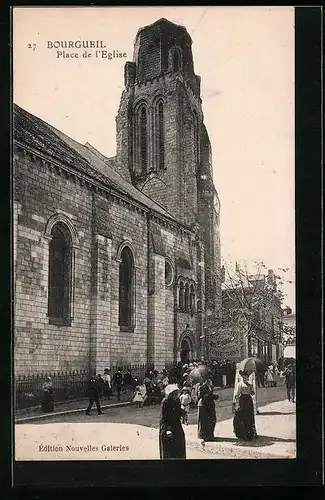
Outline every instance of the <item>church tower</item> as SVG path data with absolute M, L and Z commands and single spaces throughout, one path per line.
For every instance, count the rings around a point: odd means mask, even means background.
M 200 77 L 195 75 L 191 47 L 192 41 L 186 29 L 161 18 L 156 22 L 139 30 L 135 40 L 133 62 L 127 62 L 125 66 L 125 85 L 117 118 L 117 158 L 121 170 L 126 169 L 124 177 L 130 176 L 133 183 L 142 191 L 161 205 L 182 223 L 191 226 L 197 222 L 197 176 L 200 160 L 200 131 L 203 120 L 200 95 Z
M 199 260 L 204 267 L 205 283 L 203 311 L 214 311 L 219 305 L 221 285 L 219 279 L 220 267 L 219 212 L 219 199 L 213 183 L 210 140 L 204 125 L 200 93 L 200 77 L 195 74 L 192 53 L 192 40 L 185 27 L 170 22 L 163 18 L 150 25 L 139 29 L 135 39 L 133 61 L 125 63 L 124 78 L 124 87 L 116 120 L 117 130 L 117 161 L 116 166 L 121 174 L 141 191 L 162 206 L 179 221 L 195 232 L 201 247 Z

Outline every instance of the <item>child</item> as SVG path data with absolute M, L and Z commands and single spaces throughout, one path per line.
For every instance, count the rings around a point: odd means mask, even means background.
M 140 384 L 140 382 L 135 388 L 134 397 L 133 395 L 132 401 L 135 405 L 137 408 L 141 408 L 146 400 L 147 398 L 147 394 L 146 387 L 144 383 Z
M 190 393 L 189 389 L 187 387 L 183 387 L 181 395 L 180 398 L 182 413 L 182 423 L 186 425 L 188 425 L 188 415 L 190 407 L 191 400 Z

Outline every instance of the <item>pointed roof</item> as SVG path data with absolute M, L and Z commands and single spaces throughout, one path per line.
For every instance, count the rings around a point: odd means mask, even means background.
M 85 174 L 92 179 L 97 180 L 123 194 L 169 219 L 175 221 L 177 220 L 162 207 L 140 191 L 136 187 L 121 176 L 113 167 L 114 164 L 113 159 L 106 158 L 97 151 L 95 152 L 88 144 L 82 145 L 62 132 L 41 119 L 26 111 L 18 105 L 14 104 L 13 122 L 14 128 L 13 138 L 15 142 L 33 151 L 38 152 L 51 159 L 56 160 Z
M 187 30 L 184 26 L 176 24 L 170 21 L 165 18 L 161 18 L 159 19 L 153 23 L 140 28 L 137 32 L 135 40 L 137 40 L 140 34 L 144 31 L 151 30 L 155 30 L 159 29 L 163 31 L 173 31 L 177 30 L 183 32 L 182 34 L 186 36 L 190 41 L 192 44 L 192 40 Z

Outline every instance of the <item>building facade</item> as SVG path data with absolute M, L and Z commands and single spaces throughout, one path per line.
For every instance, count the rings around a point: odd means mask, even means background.
M 13 210 L 14 254 L 14 327 L 15 373 L 87 369 L 98 370 L 119 364 L 152 363 L 158 370 L 172 362 L 200 357 L 203 353 L 202 334 L 206 314 L 221 307 L 219 201 L 213 181 L 210 141 L 203 120 L 200 92 L 200 77 L 195 74 L 191 48 L 192 40 L 184 27 L 162 19 L 139 30 L 135 40 L 133 61 L 125 64 L 124 87 L 116 119 L 117 155 L 108 159 L 86 142 L 84 146 L 18 106 L 14 105 L 14 135 L 13 158 L 14 183 Z
M 212 320 L 210 327 L 207 331 L 209 350 L 209 357 L 220 361 L 226 359 L 237 362 L 247 357 L 256 356 L 266 363 L 278 361 L 282 356 L 282 331 L 283 311 L 281 307 L 281 298 L 277 291 L 276 280 L 273 270 L 269 270 L 266 276 L 262 274 L 248 276 L 238 271 L 239 277 L 237 283 L 235 278 L 231 283 L 236 286 L 223 285 L 221 317 L 216 320 Z

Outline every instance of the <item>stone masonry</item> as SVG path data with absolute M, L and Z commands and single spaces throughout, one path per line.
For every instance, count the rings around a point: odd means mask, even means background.
M 138 31 L 135 43 L 133 61 L 125 64 L 125 85 L 116 119 L 117 156 L 108 160 L 88 144 L 83 146 L 17 106 L 15 110 L 14 161 L 14 204 L 13 211 L 15 298 L 14 322 L 15 374 L 89 369 L 102 372 L 106 366 L 153 363 L 158 370 L 179 359 L 182 343 L 188 341 L 192 358 L 204 355 L 203 329 L 206 313 L 219 308 L 221 296 L 220 264 L 219 205 L 212 174 L 211 146 L 203 121 L 200 93 L 200 77 L 195 75 L 191 47 L 192 42 L 185 28 L 163 19 Z M 52 230 L 56 223 L 63 224 L 71 238 L 70 318 L 66 324 L 53 324 L 49 317 L 49 256 Z M 120 318 L 122 252 L 126 247 L 132 256 L 132 281 L 129 285 L 132 325 L 121 327 Z M 159 169 L 157 110 L 158 102 L 163 104 L 163 128 L 164 166 Z M 142 105 L 146 112 L 145 144 L 141 135 L 138 112 Z M 147 171 L 139 170 L 139 158 L 145 151 Z M 193 291 L 182 301 L 183 289 Z

